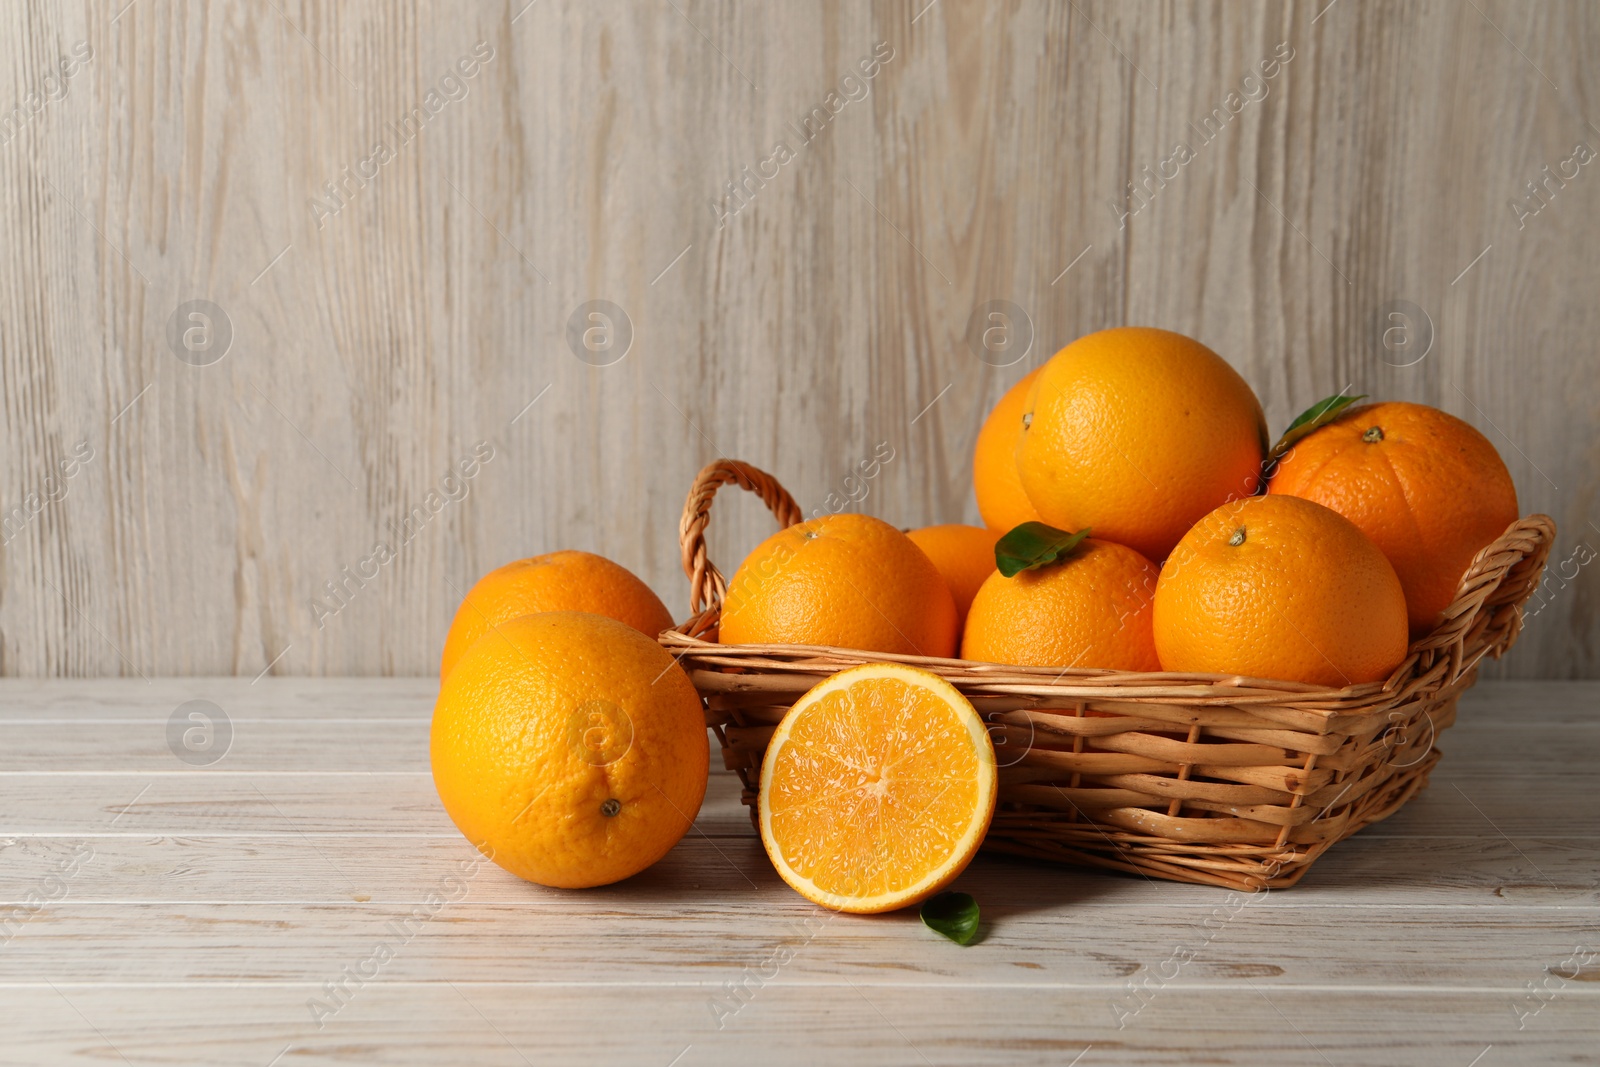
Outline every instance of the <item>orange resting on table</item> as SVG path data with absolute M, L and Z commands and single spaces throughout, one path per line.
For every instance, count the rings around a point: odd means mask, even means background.
M 443 682 L 432 722 L 430 748 L 434 781 L 445 810 L 464 835 L 503 868 L 527 880 L 553 887 L 597 887 L 630 876 L 660 859 L 689 829 L 705 794 L 709 758 L 701 700 L 684 671 L 654 640 L 615 620 L 581 612 L 554 612 L 516 617 L 486 634 L 466 651 Z
M 455 661 L 486 631 L 519 615 L 550 611 L 583 611 L 612 617 L 652 637 L 674 625 L 670 613 L 651 588 L 625 568 L 603 557 L 583 551 L 563 550 L 508 563 L 484 575 L 467 594 L 450 625 L 441 659 L 441 677 L 448 675 Z

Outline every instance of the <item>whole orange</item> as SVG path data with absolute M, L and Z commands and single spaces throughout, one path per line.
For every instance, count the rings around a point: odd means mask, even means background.
M 957 606 L 958 627 L 963 620 L 978 589 L 996 568 L 995 545 L 1000 535 L 999 531 L 961 524 L 942 524 L 910 531 L 907 535 L 930 559 L 943 577 Z
M 630 876 L 658 861 L 690 829 L 707 785 L 708 749 L 701 700 L 684 671 L 654 640 L 613 619 L 577 611 L 525 615 L 501 624 L 472 645 L 444 680 L 431 724 L 431 758 L 434 781 L 444 808 L 461 832 L 499 865 L 524 879 L 548 886 L 575 888 L 606 884 Z
M 1255 493 L 1268 443 L 1261 405 L 1244 379 L 1211 349 L 1187 337 L 1161 329 L 1125 327 L 1089 334 L 1064 347 L 1044 366 L 1029 398 L 1027 422 L 1017 454 L 1022 486 L 1045 523 L 1068 531 L 1091 527 L 1096 537 L 1128 545 L 1152 560 L 1161 561 L 1190 527 L 1222 502 Z
M 1153 626 L 1155 644 L 1163 669 L 1174 672 L 1232 674 L 1337 687 L 1385 679 L 1407 653 L 1406 607 L 1399 579 L 1381 551 L 1349 520 L 1321 505 L 1290 496 L 1262 496 L 1229 502 L 1205 517 L 1184 536 L 1162 568 L 1154 599 Z
M 441 662 L 441 677 L 449 674 L 455 661 L 486 631 L 519 615 L 553 611 L 585 611 L 610 617 L 631 626 L 652 638 L 674 624 L 670 614 L 658 596 L 630 571 L 603 557 L 583 551 L 565 550 L 507 563 L 483 576 L 468 593 L 458 609 L 446 637 Z
M 1500 536 L 1519 515 L 1516 491 L 1506 466 L 1492 443 L 1470 424 L 1435 408 L 1411 403 L 1393 402 L 1357 406 L 1299 441 L 1279 463 L 1268 492 L 1308 499 L 1332 508 L 1356 524 L 1382 550 L 1396 570 L 1405 591 L 1411 631 L 1416 636 L 1434 629 L 1475 553 Z
M 1117 543 L 1090 538 L 1080 543 L 1066 559 L 1007 577 L 997 571 L 984 582 L 969 610 L 962 647 L 962 658 L 995 663 L 1056 667 L 1101 668 L 1129 671 L 1160 671 L 1152 631 L 1152 602 L 1158 578 L 1157 568 L 1138 552 Z
M 1017 465 L 1017 448 L 1021 435 L 1028 394 L 1041 369 L 1036 367 L 1011 387 L 993 407 L 979 432 L 974 450 L 973 481 L 979 511 L 986 525 L 1002 534 L 1025 522 L 1036 521 L 1040 518 L 1023 489 Z
M 720 642 L 732 644 L 763 643 L 826 645 L 881 652 L 946 657 L 953 655 L 958 636 L 955 601 L 934 563 L 903 533 L 875 517 L 842 512 L 796 524 L 768 538 L 747 557 L 729 583 L 720 622 Z

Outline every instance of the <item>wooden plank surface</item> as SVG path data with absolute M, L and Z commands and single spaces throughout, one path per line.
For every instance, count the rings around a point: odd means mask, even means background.
M 1238 981 L 1227 989 L 1181 987 L 1163 990 L 1122 1030 L 1117 1029 L 1107 994 L 1073 988 L 920 990 L 917 996 L 859 983 L 817 989 L 779 981 L 767 984 L 719 1029 L 708 1005 L 712 991 L 690 985 L 616 986 L 598 995 L 592 1011 L 573 1013 L 569 995 L 532 984 L 370 984 L 319 1032 L 308 1021 L 309 987 L 210 988 L 184 1013 L 161 1007 L 164 1001 L 196 997 L 194 987 L 172 986 L 129 1009 L 114 990 L 77 986 L 4 990 L 21 1023 L 11 1041 L 13 1062 L 63 1062 L 66 1054 L 91 1062 L 153 1062 L 286 1063 L 466 1063 L 496 1065 L 623 1063 L 682 1067 L 696 1063 L 966 1065 L 1031 1063 L 1145 1065 L 1192 1067 L 1198 1047 L 1208 1063 L 1279 1067 L 1284 1064 L 1421 1067 L 1480 1064 L 1591 1065 L 1594 997 L 1558 995 L 1519 1032 L 1506 993 L 1388 994 L 1384 1008 L 1405 1025 L 1374 1032 L 1371 995 L 1340 990 L 1279 991 Z
M 1484 683 L 1466 693 L 1431 788 L 1397 815 L 1331 850 L 1296 889 L 1251 896 L 984 855 L 959 880 L 985 909 L 981 942 L 963 950 L 928 933 L 913 915 L 837 916 L 802 901 L 776 878 L 738 803 L 736 778 L 716 771 L 695 830 L 657 866 L 619 885 L 579 893 L 542 889 L 482 864 L 439 809 L 427 774 L 425 726 L 435 686 L 426 680 L 262 679 L 0 681 L 0 918 L 0 995 L 8 1007 L 0 1063 L 141 1063 L 889 1063 L 1268 1064 L 1294 1063 L 1442 1065 L 1591 1062 L 1600 1024 L 1600 831 L 1589 772 L 1600 752 L 1596 683 Z M 169 713 L 199 695 L 230 711 L 236 747 L 207 767 L 159 754 Z
M 1530 201 L 1527 185 L 1599 141 L 1600 17 L 1592 3 L 1227 4 L 878 2 L 872 5 L 420 0 L 234 2 L 13 0 L 0 11 L 0 272 L 0 674 L 38 676 L 429 674 L 458 598 L 479 574 L 509 559 L 565 546 L 602 551 L 639 572 L 681 613 L 675 525 L 692 473 L 721 453 L 774 469 L 807 509 L 821 507 L 880 445 L 894 450 L 859 505 L 901 526 L 975 518 L 969 455 L 984 410 L 1027 369 L 1082 332 L 1127 322 L 1191 332 L 1228 357 L 1259 391 L 1274 426 L 1339 389 L 1435 403 L 1481 427 L 1507 457 L 1526 509 L 1556 515 L 1558 562 L 1600 539 L 1596 437 L 1600 182 L 1587 164 Z M 1574 563 L 1496 676 L 1594 677 L 1600 669 L 1600 571 Z M 623 358 L 579 358 L 568 342 L 569 321 L 595 299 L 623 309 L 633 338 Z M 1032 344 L 982 359 L 964 340 L 975 312 L 993 300 L 1020 308 Z M 757 503 L 726 500 L 712 528 L 713 557 L 730 566 L 770 528 Z M 225 355 L 173 347 L 168 330 L 195 299 L 219 308 L 233 335 Z M 483 446 L 494 452 L 464 481 L 449 473 Z M 828 120 L 804 140 L 793 129 L 821 106 Z M 380 540 L 397 551 L 390 564 L 364 564 Z M 768 165 L 781 139 L 795 158 Z

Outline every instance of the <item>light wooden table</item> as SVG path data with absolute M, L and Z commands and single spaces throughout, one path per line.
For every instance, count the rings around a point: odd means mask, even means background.
M 751 831 L 730 775 L 717 771 L 695 831 L 657 867 L 624 884 L 583 893 L 544 890 L 483 864 L 439 809 L 426 766 L 431 680 L 261 680 L 0 682 L 0 898 L 14 905 L 0 931 L 0 1064 L 617 1063 L 683 1067 L 709 1063 L 1050 1064 L 1434 1064 L 1463 1067 L 1600 1062 L 1600 732 L 1598 683 L 1486 683 L 1467 696 L 1429 790 L 1399 815 L 1331 851 L 1297 889 L 1245 898 L 1219 890 L 981 857 L 959 883 L 983 904 L 983 940 L 963 949 L 924 930 L 913 913 L 862 919 L 813 908 L 779 882 Z M 168 718 L 189 699 L 209 699 L 225 712 L 232 735 L 227 755 L 206 767 L 182 763 L 167 745 Z

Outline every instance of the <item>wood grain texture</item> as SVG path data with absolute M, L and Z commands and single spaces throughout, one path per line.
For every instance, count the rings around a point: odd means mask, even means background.
M 1277 428 L 1314 400 L 1343 389 L 1438 404 L 1483 429 L 1507 457 L 1526 510 L 1553 513 L 1562 530 L 1553 561 L 1600 544 L 1600 380 L 1597 371 L 1600 170 L 1548 183 L 1536 214 L 1527 187 L 1585 145 L 1600 151 L 1600 18 L 1588 3 L 974 4 L 532 3 L 142 0 L 108 5 L 19 0 L 0 11 L 0 470 L 0 674 L 31 676 L 430 674 L 458 598 L 489 567 L 560 546 L 597 550 L 638 571 L 681 613 L 688 593 L 676 562 L 675 521 L 694 471 L 722 454 L 777 472 L 808 512 L 856 488 L 844 480 L 883 443 L 894 449 L 860 506 L 899 525 L 975 519 L 969 453 L 984 411 L 1012 381 L 1078 334 L 1121 323 L 1157 324 L 1201 337 L 1248 376 Z M 1600 570 L 1571 564 L 1498 676 L 1578 678 L 1600 674 Z M 568 348 L 568 319 L 593 299 L 624 308 L 633 336 L 625 357 L 600 367 Z M 168 322 L 187 300 L 212 301 L 232 325 L 227 355 L 202 367 L 173 353 Z M 965 340 L 975 308 L 1003 299 L 1027 314 L 1032 346 L 982 361 Z M 713 558 L 730 568 L 769 528 L 758 503 L 728 499 L 712 521 Z M 1408 348 L 1385 315 L 1401 300 L 1412 306 Z M 876 76 L 844 83 L 878 49 Z M 450 475 L 485 445 L 470 480 Z M 1266 81 L 1243 78 L 1286 55 Z M 365 563 L 381 540 L 396 558 Z
M 773 982 L 719 1030 L 707 1006 L 714 990 L 677 984 L 609 988 L 584 996 L 531 983 L 371 984 L 319 1032 L 310 1022 L 305 1003 L 318 992 L 309 982 L 279 988 L 169 986 L 129 1004 L 120 988 L 77 984 L 5 990 L 17 1018 L 9 1039 L 17 1064 L 101 1064 L 118 1056 L 177 1064 L 240 1063 L 351 1064 L 412 1065 L 459 1062 L 517 1067 L 540 1064 L 719 1065 L 901 1064 L 934 1067 L 1028 1063 L 1066 1064 L 1189 1067 L 1199 1047 L 1212 1063 L 1234 1067 L 1279 1067 L 1286 1063 L 1455 1067 L 1509 1048 L 1521 1064 L 1588 1065 L 1594 997 L 1581 993 L 1556 999 L 1519 1033 L 1504 993 L 1452 995 L 1394 992 L 1384 1006 L 1406 1022 L 1403 1029 L 1373 1033 L 1371 995 L 1340 990 L 1269 990 L 1264 982 L 1222 990 L 1185 984 L 1167 990 L 1127 1028 L 1118 1030 L 1106 994 L 1069 987 L 904 991 L 861 982 L 818 988 Z
M 695 829 L 661 862 L 631 880 L 587 892 L 541 889 L 483 863 L 441 812 L 427 777 L 423 725 L 435 686 L 431 680 L 208 679 L 0 681 L 0 994 L 8 1008 L 0 1057 L 8 1063 L 635 1063 L 1052 1063 L 1261 1065 L 1295 1063 L 1438 1065 L 1590 1062 L 1597 1037 L 1600 830 L 1588 786 L 1600 743 L 1592 718 L 1596 683 L 1485 683 L 1467 694 L 1433 786 L 1397 815 L 1331 850 L 1296 888 L 1246 897 L 1219 889 L 980 856 L 957 884 L 981 900 L 985 924 L 979 943 L 960 949 L 922 929 L 914 914 L 835 916 L 804 901 L 779 881 L 738 805 L 736 777 L 717 771 Z M 156 760 L 138 730 L 160 740 L 169 708 L 196 697 L 228 709 L 236 746 L 210 767 Z M 1509 739 L 1520 731 L 1550 738 L 1541 774 Z M 337 774 L 339 757 L 362 750 L 362 771 Z

